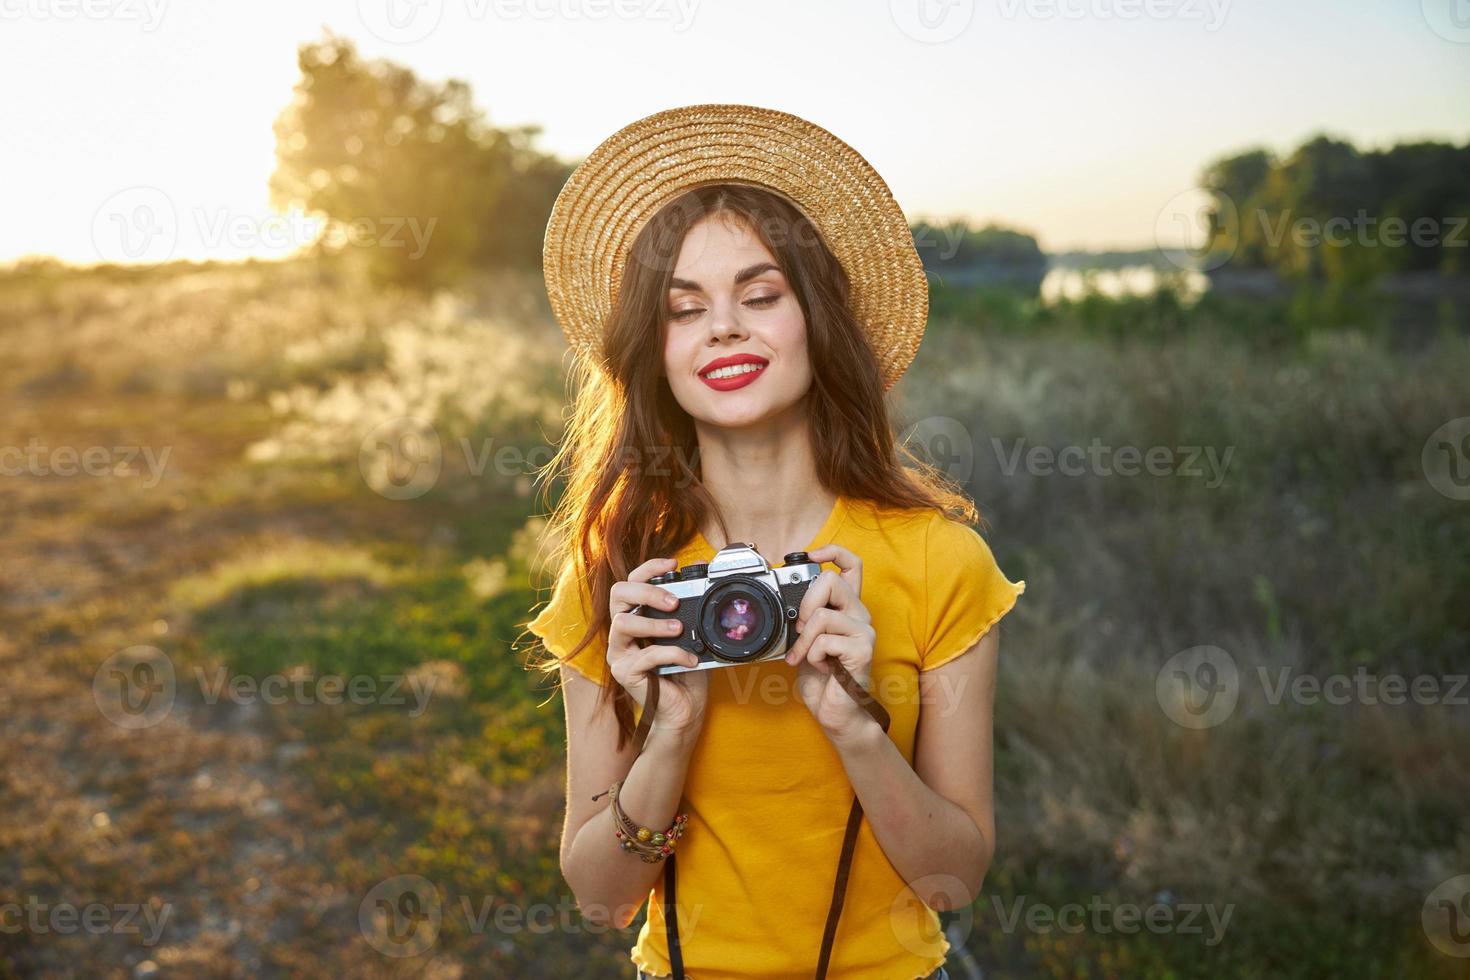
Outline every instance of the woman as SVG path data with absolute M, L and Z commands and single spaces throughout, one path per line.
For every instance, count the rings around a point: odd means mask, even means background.
M 552 306 L 579 355 L 577 404 L 555 467 L 567 481 L 552 521 L 565 550 L 552 600 L 532 622 L 562 680 L 568 731 L 568 802 L 560 867 L 587 920 L 625 928 L 649 899 L 649 914 L 631 954 L 641 977 L 939 978 L 949 946 L 935 913 L 974 901 L 994 852 L 990 722 L 999 641 L 993 628 L 1025 586 L 1006 580 L 973 523 L 972 501 L 896 447 L 883 396 L 914 356 L 927 314 L 927 288 L 904 216 L 867 161 L 831 134 L 795 116 L 749 106 L 688 106 L 637 121 L 598 147 L 568 180 L 547 227 L 546 274 Z M 702 564 L 729 542 L 748 542 L 774 566 L 796 551 L 824 566 L 795 609 L 797 639 L 784 657 L 706 667 L 666 618 L 678 601 L 651 578 Z

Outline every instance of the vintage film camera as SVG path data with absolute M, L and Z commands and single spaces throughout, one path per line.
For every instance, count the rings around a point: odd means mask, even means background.
M 678 646 L 697 654 L 698 666 L 662 665 L 655 671 L 662 675 L 782 658 L 798 638 L 795 627 L 801 601 L 821 568 L 803 552 L 788 553 L 780 566 L 772 569 L 750 543 L 733 543 L 721 549 L 708 564 L 694 564 L 650 579 L 650 583 L 672 592 L 680 601 L 676 609 L 669 611 L 638 606 L 631 612 L 654 619 L 678 619 L 684 627 L 677 640 L 643 640 L 643 646 L 654 642 Z

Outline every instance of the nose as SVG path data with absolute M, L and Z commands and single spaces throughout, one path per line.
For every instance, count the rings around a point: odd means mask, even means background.
M 716 314 L 709 318 L 709 343 L 711 347 L 730 341 L 743 339 L 747 334 L 736 312 L 727 307 L 722 309 L 717 309 Z

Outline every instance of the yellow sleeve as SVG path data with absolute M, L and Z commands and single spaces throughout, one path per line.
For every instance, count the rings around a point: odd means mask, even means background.
M 549 602 L 528 625 L 529 631 L 540 638 L 549 652 L 582 675 L 599 684 L 605 684 L 610 678 L 605 677 L 606 636 L 596 636 L 574 656 L 567 656 L 580 640 L 592 615 L 592 602 L 587 585 L 576 572 L 575 562 L 569 561 L 559 575 Z
M 1025 581 L 1011 582 L 1000 569 L 988 545 L 975 529 L 936 514 L 926 532 L 925 554 L 926 572 L 926 591 L 925 640 L 921 655 L 921 671 L 934 669 L 967 651 L 1009 611 L 1025 588 Z

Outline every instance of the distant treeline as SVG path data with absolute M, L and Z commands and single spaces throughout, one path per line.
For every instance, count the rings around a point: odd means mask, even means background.
M 327 227 L 317 247 L 326 253 L 356 252 L 376 281 L 423 287 L 454 284 L 472 269 L 539 265 L 542 238 L 554 199 L 574 166 L 534 147 L 539 126 L 500 128 L 490 124 L 462 80 L 432 84 L 390 61 L 362 59 L 350 41 L 329 34 L 297 51 L 301 75 L 291 102 L 276 121 L 277 165 L 270 187 L 277 208 L 301 208 L 325 218 Z M 1290 280 L 1317 280 L 1349 285 L 1371 281 L 1384 272 L 1426 270 L 1470 273 L 1470 147 L 1423 142 L 1363 153 L 1347 143 L 1319 136 L 1282 160 L 1259 148 L 1220 160 L 1207 167 L 1202 184 L 1215 198 L 1206 218 L 1207 246 L 1196 258 L 1209 267 L 1269 269 Z M 974 228 L 957 219 L 946 223 L 919 221 L 911 226 L 922 260 L 936 286 L 959 288 L 1005 283 L 1035 290 L 1049 263 L 1033 235 L 997 226 Z
M 327 227 L 317 247 L 325 253 L 357 252 L 376 281 L 422 287 L 453 284 L 472 268 L 539 265 L 543 235 L 553 202 L 574 165 L 534 149 L 538 127 L 496 128 L 474 104 L 468 84 L 454 80 L 435 85 L 388 61 L 362 59 L 351 41 L 328 34 L 323 40 L 304 44 L 297 50 L 300 75 L 292 101 L 276 121 L 277 167 L 270 185 L 277 208 L 300 208 L 324 217 Z M 1039 283 L 1048 263 L 1034 237 L 994 226 L 974 230 L 960 220 L 942 224 L 920 222 L 912 227 L 923 262 L 946 284 L 960 286 L 989 282 Z
M 1319 135 L 1281 160 L 1265 149 L 1254 149 L 1218 160 L 1206 167 L 1201 184 L 1215 199 L 1207 217 L 1207 243 L 1200 256 L 1206 265 L 1272 270 L 1286 279 L 1361 284 L 1393 272 L 1470 273 L 1470 147 L 1424 141 L 1366 152 L 1340 140 Z

